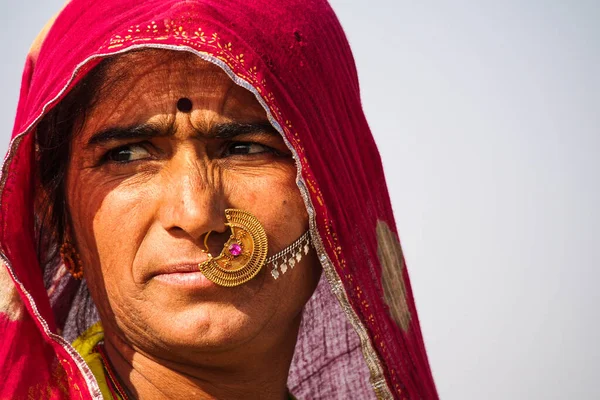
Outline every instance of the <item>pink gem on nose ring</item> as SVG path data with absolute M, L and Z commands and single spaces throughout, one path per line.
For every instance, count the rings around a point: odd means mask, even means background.
M 242 248 L 240 244 L 236 243 L 232 243 L 229 247 L 229 253 L 235 257 L 240 255 L 242 252 Z

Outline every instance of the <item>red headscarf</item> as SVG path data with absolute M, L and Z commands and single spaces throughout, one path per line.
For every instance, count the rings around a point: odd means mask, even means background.
M 337 18 L 325 0 L 75 0 L 67 5 L 27 60 L 10 150 L 3 166 L 0 187 L 0 399 L 33 398 L 101 399 L 97 384 L 88 367 L 63 336 L 65 316 L 71 310 L 55 298 L 68 295 L 70 277 L 62 268 L 46 286 L 36 252 L 35 209 L 36 125 L 102 58 L 140 48 L 157 48 L 190 52 L 222 68 L 234 81 L 255 94 L 275 128 L 280 132 L 297 159 L 298 173 L 297 182 L 308 209 L 313 239 L 325 276 L 306 308 L 288 383 L 291 392 L 299 398 L 361 398 L 436 399 L 437 395 L 426 355 L 413 298 L 400 247 L 380 158 L 361 107 L 357 74 L 351 51 Z

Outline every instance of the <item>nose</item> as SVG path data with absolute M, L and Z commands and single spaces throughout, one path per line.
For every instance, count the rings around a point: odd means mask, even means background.
M 159 216 L 162 225 L 167 231 L 176 236 L 186 235 L 201 244 L 201 239 L 208 231 L 222 232 L 226 230 L 224 213 L 225 207 L 224 197 L 220 186 L 214 177 L 209 179 L 208 168 L 195 157 L 189 157 L 181 161 L 174 160 L 163 185 L 163 193 Z

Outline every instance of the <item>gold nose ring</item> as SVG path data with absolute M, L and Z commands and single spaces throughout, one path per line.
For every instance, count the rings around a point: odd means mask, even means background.
M 236 209 L 225 209 L 226 224 L 231 230 L 230 238 L 225 243 L 223 249 L 217 257 L 213 257 L 209 250 L 208 239 L 212 231 L 207 233 L 204 240 L 205 251 L 208 256 L 207 260 L 199 264 L 199 269 L 209 280 L 218 285 L 228 287 L 235 287 L 247 282 L 257 275 L 265 263 L 268 250 L 268 242 L 266 232 L 256 217 L 248 212 Z

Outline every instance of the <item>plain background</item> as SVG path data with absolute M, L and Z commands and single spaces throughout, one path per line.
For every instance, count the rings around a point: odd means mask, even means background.
M 380 148 L 431 363 L 442 399 L 600 399 L 600 345 L 599 301 L 600 233 L 600 1 L 467 1 L 335 0 L 331 1 L 346 29 L 358 65 L 365 111 Z M 0 89 L 0 153 L 6 153 L 16 107 L 22 67 L 30 43 L 50 16 L 60 8 L 64 0 L 0 0 Z

